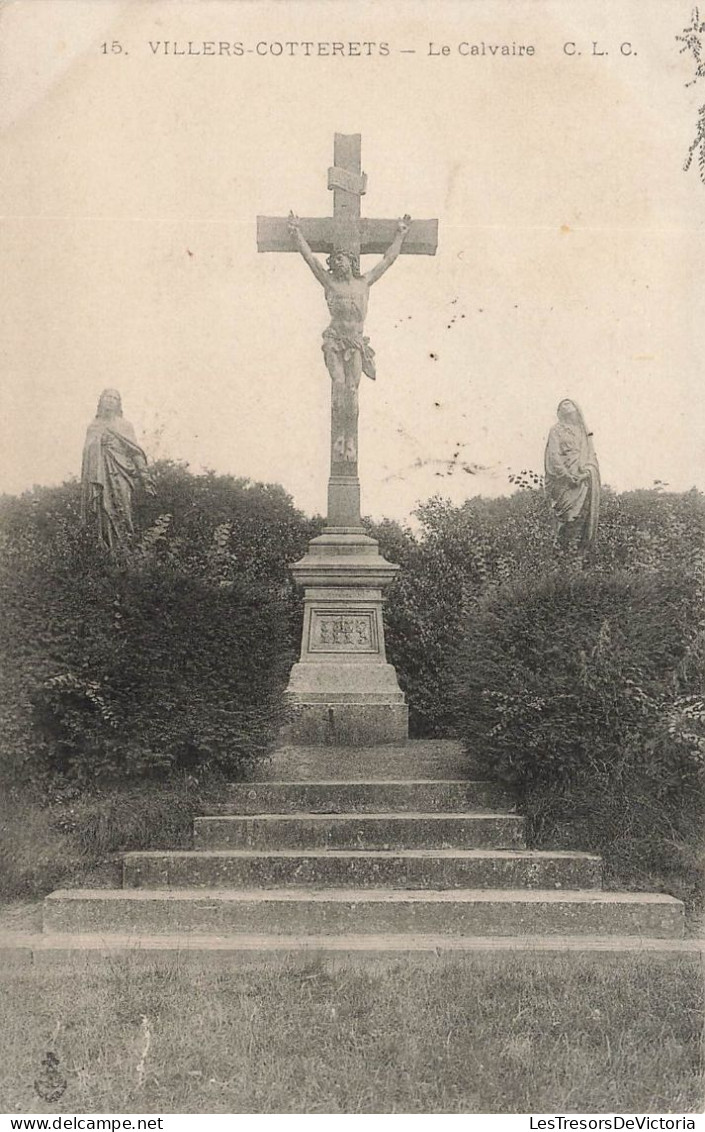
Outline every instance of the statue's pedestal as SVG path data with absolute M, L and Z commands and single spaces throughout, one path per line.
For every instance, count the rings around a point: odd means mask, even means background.
M 408 738 L 408 709 L 393 667 L 386 660 L 382 614 L 383 590 L 393 579 L 399 567 L 386 561 L 379 553 L 377 542 L 357 527 L 328 527 L 322 535 L 312 540 L 305 556 L 291 567 L 296 582 L 304 587 L 304 614 L 301 657 L 291 672 L 287 695 L 294 714 L 282 737 L 290 743 L 370 746 L 378 743 L 402 743 Z

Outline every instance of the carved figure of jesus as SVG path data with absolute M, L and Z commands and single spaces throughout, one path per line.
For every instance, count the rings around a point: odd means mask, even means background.
M 388 269 L 398 256 L 412 220 L 407 214 L 398 221 L 396 236 L 381 260 L 363 277 L 359 271 L 359 256 L 341 249 L 328 256 L 328 271 L 315 256 L 300 229 L 298 217 L 292 212 L 289 216 L 289 230 L 301 255 L 324 290 L 330 316 L 330 324 L 323 333 L 323 355 L 332 383 L 331 469 L 333 475 L 357 476 L 358 389 L 362 373 L 374 380 L 376 376 L 373 351 L 364 332 L 364 323 L 367 312 L 370 288 Z

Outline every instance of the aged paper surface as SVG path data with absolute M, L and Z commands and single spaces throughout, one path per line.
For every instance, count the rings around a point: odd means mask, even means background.
M 8 285 L 2 316 L 4 414 L 12 439 L 2 447 L 0 489 L 14 492 L 79 473 L 82 438 L 101 388 L 116 385 L 149 453 L 284 485 L 308 512 L 325 509 L 329 383 L 319 348 L 326 313 L 320 293 L 297 255 L 257 254 L 255 216 L 331 215 L 327 178 L 335 132 L 362 134 L 362 166 L 369 176 L 362 215 L 438 217 L 437 256 L 405 256 L 373 294 L 367 328 L 377 355 L 378 381 L 363 382 L 360 447 L 364 513 L 405 517 L 419 500 L 439 491 L 459 502 L 469 494 L 506 492 L 508 472 L 540 467 L 544 439 L 560 397 L 574 396 L 592 427 L 605 481 L 620 490 L 663 482 L 680 491 L 705 479 L 700 392 L 705 323 L 702 274 L 705 191 L 698 140 L 705 83 L 694 37 L 677 40 L 694 21 L 688 0 L 545 2 L 541 0 L 415 3 L 111 0 L 14 0 L 0 9 L 3 152 L 2 261 Z
M 256 216 L 331 216 L 327 178 L 335 133 L 361 134 L 365 216 L 438 218 L 438 253 L 402 257 L 372 295 L 366 330 L 376 351 L 377 380 L 361 388 L 360 456 L 363 514 L 408 520 L 416 504 L 437 492 L 459 503 L 469 495 L 508 493 L 512 473 L 541 468 L 545 438 L 561 398 L 575 398 L 593 429 L 604 481 L 619 491 L 662 484 L 678 491 L 705 486 L 702 379 L 705 338 L 705 62 L 705 35 L 688 0 L 405 0 L 397 4 L 348 0 L 7 0 L 0 7 L 0 110 L 3 143 L 1 253 L 7 291 L 0 315 L 2 413 L 8 434 L 0 450 L 0 490 L 13 493 L 78 475 L 85 431 L 102 388 L 115 386 L 148 454 L 284 486 L 308 514 L 326 510 L 330 392 L 319 338 L 327 320 L 322 296 L 298 255 L 257 253 Z

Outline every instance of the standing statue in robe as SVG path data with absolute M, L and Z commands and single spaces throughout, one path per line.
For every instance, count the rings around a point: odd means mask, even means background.
M 557 407 L 557 422 L 550 430 L 545 452 L 545 489 L 557 521 L 557 546 L 582 553 L 596 540 L 600 501 L 600 473 L 592 441 L 592 434 L 588 432 L 581 411 L 571 399 L 565 399 Z
M 289 229 L 300 253 L 323 288 L 331 319 L 329 326 L 323 333 L 323 355 L 332 383 L 332 466 L 343 474 L 357 474 L 357 457 L 358 388 L 362 373 L 374 381 L 376 375 L 373 350 L 364 334 L 364 323 L 367 312 L 370 288 L 398 258 L 412 219 L 407 215 L 398 221 L 396 237 L 382 258 L 365 276 L 360 276 L 358 255 L 344 250 L 338 250 L 328 257 L 329 271 L 316 258 L 300 230 L 298 217 L 290 212 Z
M 155 493 L 148 469 L 146 455 L 137 442 L 132 425 L 123 419 L 120 393 L 113 389 L 105 389 L 100 396 L 95 419 L 88 427 L 83 451 L 82 470 L 81 519 L 86 526 L 92 526 L 101 542 L 110 549 L 129 546 L 134 534 L 132 507 L 133 492 L 139 483 L 150 495 Z

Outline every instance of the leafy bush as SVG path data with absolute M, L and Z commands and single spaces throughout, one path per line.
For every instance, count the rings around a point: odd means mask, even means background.
M 436 497 L 418 510 L 419 533 L 387 523 L 370 528 L 385 554 L 404 568 L 389 593 L 385 615 L 390 656 L 409 699 L 412 734 L 461 737 L 479 773 L 501 781 L 513 794 L 528 820 L 534 844 L 594 849 L 604 855 L 611 883 L 659 885 L 693 899 L 701 884 L 703 761 L 705 757 L 705 645 L 701 576 L 705 536 L 705 506 L 697 491 L 677 495 L 658 490 L 603 494 L 599 542 L 584 565 L 558 557 L 547 500 L 530 477 L 511 498 L 473 499 L 458 507 Z
M 3 535 L 0 545 L 0 596 L 4 608 L 0 644 L 7 663 L 2 675 L 3 761 L 10 772 L 32 780 L 49 770 L 84 781 L 166 773 L 175 768 L 223 769 L 234 775 L 271 745 L 284 716 L 283 689 L 298 637 L 298 602 L 285 566 L 302 552 L 314 528 L 295 511 L 283 490 L 218 476 L 194 476 L 180 466 L 165 464 L 156 466 L 157 499 L 142 507 L 143 534 L 132 554 L 110 555 L 78 523 L 78 484 L 34 492 L 2 503 Z
M 696 572 L 671 566 L 664 570 L 619 571 L 569 570 L 508 584 L 485 596 L 468 618 L 456 661 L 457 728 L 480 771 L 506 785 L 526 815 L 534 844 L 555 846 L 557 842 L 602 852 L 612 881 L 653 883 L 655 877 L 690 898 L 698 887 L 697 852 L 702 836 L 702 797 L 705 763 L 705 704 L 702 699 L 705 652 L 702 582 Z
M 386 637 L 389 655 L 409 702 L 411 735 L 440 738 L 454 734 L 455 709 L 451 678 L 455 656 L 467 614 L 483 593 L 523 568 L 539 573 L 550 564 L 552 539 L 550 517 L 542 493 L 526 490 L 511 497 L 492 500 L 473 498 L 458 508 L 439 498 L 433 498 L 415 512 L 420 524 L 419 534 L 388 522 L 368 528 L 379 541 L 382 553 L 403 568 L 388 593 L 385 611 Z
M 439 498 L 431 499 L 416 512 L 421 525 L 418 533 L 389 522 L 369 527 L 384 554 L 403 568 L 389 592 L 385 611 L 388 651 L 409 700 L 412 734 L 419 736 L 447 736 L 455 733 L 454 694 L 451 687 L 456 655 L 468 616 L 487 595 L 514 581 L 525 584 L 552 574 L 557 561 L 550 507 L 541 490 L 529 489 L 498 499 L 472 498 L 459 507 Z M 705 545 L 705 509 L 700 495 L 695 491 L 677 495 L 653 490 L 616 494 L 603 490 L 600 537 L 589 568 L 604 575 L 616 571 L 647 573 L 671 568 L 693 572 L 699 568 Z
M 448 732 L 447 680 L 448 648 L 460 632 L 463 615 L 463 581 L 461 571 L 442 553 L 432 549 L 409 529 L 389 521 L 376 525 L 368 521 L 366 525 L 369 533 L 379 541 L 381 554 L 402 568 L 387 592 L 384 614 L 386 648 L 389 661 L 395 666 L 400 685 L 409 703 L 410 731 L 412 736 L 437 736 Z

